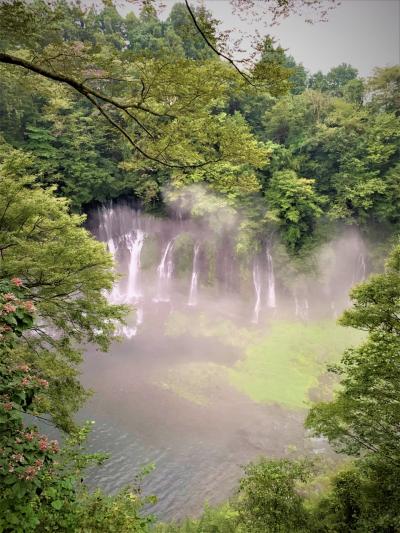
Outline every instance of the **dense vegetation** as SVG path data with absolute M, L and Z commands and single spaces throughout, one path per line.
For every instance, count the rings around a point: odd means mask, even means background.
M 178 525 L 153 525 L 153 519 L 145 515 L 139 486 L 111 497 L 98 492 L 90 494 L 81 481 L 84 467 L 103 458 L 81 454 L 87 429 L 76 428 L 72 418 L 87 396 L 79 381 L 80 346 L 89 341 L 106 350 L 127 309 L 109 304 L 104 295 L 114 281 L 111 257 L 82 227 L 87 206 L 119 197 L 131 197 L 149 211 L 165 214 L 165 195 L 179 195 L 187 186 L 200 185 L 244 216 L 237 242 L 238 254 L 254 249 L 269 235 L 277 231 L 292 257 L 303 257 L 340 222 L 355 224 L 371 233 L 377 226 L 384 239 L 396 235 L 400 220 L 400 66 L 377 69 L 369 80 L 362 80 L 352 66 L 343 64 L 326 73 L 310 74 L 269 39 L 263 40 L 258 61 L 250 68 L 247 80 L 228 62 L 221 61 L 208 44 L 217 45 L 216 22 L 203 8 L 194 12 L 207 35 L 199 35 L 184 5 L 175 5 L 166 21 L 159 20 L 151 2 L 145 2 L 140 15 L 121 16 L 111 3 L 99 10 L 60 2 L 51 7 L 40 0 L 28 3 L 4 2 L 0 4 L 0 474 L 0 531 L 112 531 L 285 532 L 394 532 L 400 530 L 399 469 L 400 246 L 395 246 L 384 271 L 352 290 L 353 307 L 344 313 L 341 323 L 368 332 L 368 339 L 358 348 L 348 351 L 332 371 L 340 376 L 342 385 L 332 401 L 313 406 L 305 423 L 310 430 L 326 437 L 337 450 L 354 458 L 342 471 L 331 476 L 327 490 L 317 490 L 322 468 L 308 461 L 264 460 L 248 465 L 233 500 L 218 509 L 207 509 L 201 518 Z M 63 447 L 41 434 L 34 424 L 34 416 L 70 434 Z

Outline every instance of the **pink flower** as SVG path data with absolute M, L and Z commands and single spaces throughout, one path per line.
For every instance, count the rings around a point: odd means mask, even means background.
M 47 389 L 49 385 L 48 381 L 44 379 L 38 379 L 38 380 L 39 386 L 40 384 L 43 388 Z
M 13 406 L 11 402 L 6 402 L 8 403 L 4 403 L 3 406 L 4 410 L 8 411 L 12 410 Z
M 20 278 L 16 277 L 12 277 L 14 278 L 11 278 L 11 282 L 14 286 L 19 287 L 23 285 L 23 281 Z
M 25 377 L 21 382 L 21 384 L 22 386 L 29 385 L 31 382 L 29 377 Z
M 3 298 L 7 301 L 12 301 L 16 300 L 16 298 L 14 294 L 10 293 L 5 293 L 4 295 L 3 293 Z
M 47 438 L 46 438 L 39 440 L 39 447 L 40 451 L 46 451 L 48 447 L 48 443 Z
M 33 466 L 30 466 L 25 469 L 23 477 L 26 480 L 30 480 L 35 476 L 37 472 L 37 468 Z
M 3 305 L 3 312 L 6 314 L 11 313 L 16 311 L 16 306 L 10 303 L 7 303 Z
M 30 301 L 27 301 L 22 304 L 25 310 L 31 313 L 35 312 L 36 309 L 32 301 L 28 300 Z
M 34 437 L 33 433 L 28 433 L 24 434 L 26 440 L 30 442 L 31 441 L 32 441 Z

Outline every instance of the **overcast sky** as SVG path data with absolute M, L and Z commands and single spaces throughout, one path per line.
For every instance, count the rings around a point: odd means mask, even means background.
M 268 32 L 275 36 L 284 48 L 308 69 L 312 72 L 319 70 L 325 71 L 343 62 L 349 63 L 358 68 L 362 76 L 368 76 L 375 66 L 386 66 L 400 63 L 400 0 L 342 0 L 342 4 L 330 13 L 328 22 L 317 23 L 312 26 L 299 17 L 293 16 L 285 20 L 277 27 L 270 28 Z M 229 0 L 205 0 L 205 4 L 222 23 L 224 28 L 242 27 L 247 32 L 253 29 L 247 24 L 242 22 L 231 12 Z M 171 0 L 164 0 L 168 10 L 175 2 Z M 264 31 L 261 24 L 253 22 L 254 26 Z

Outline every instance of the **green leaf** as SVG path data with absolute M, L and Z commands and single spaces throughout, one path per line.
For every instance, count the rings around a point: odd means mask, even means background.
M 63 505 L 63 501 L 61 500 L 54 500 L 51 504 L 51 505 L 54 509 L 59 510 L 61 509 Z

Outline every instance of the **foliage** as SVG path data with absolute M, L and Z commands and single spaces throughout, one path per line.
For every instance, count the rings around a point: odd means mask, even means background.
M 398 213 L 390 207 L 398 201 L 398 187 L 399 130 L 398 117 L 392 112 L 385 112 L 382 106 L 361 103 L 363 88 L 355 78 L 346 85 L 345 98 L 333 98 L 326 93 L 308 90 L 297 96 L 288 96 L 280 99 L 265 115 L 265 130 L 268 138 L 286 147 L 273 152 L 270 168 L 265 171 L 269 178 L 265 183 L 266 195 L 275 193 L 274 183 L 270 178 L 277 172 L 288 172 L 288 167 L 300 175 L 314 180 L 315 191 L 326 199 L 323 208 L 330 218 L 354 221 L 361 225 L 370 225 L 377 220 L 382 224 L 389 224 L 394 232 L 398 221 Z
M 376 68 L 373 76 L 369 81 L 368 88 L 371 95 L 371 99 L 370 106 L 378 110 L 391 113 L 395 113 L 399 117 L 400 109 L 400 100 L 399 96 L 400 88 L 400 65 L 396 65 L 391 67 L 386 67 Z
M 282 237 L 288 248 L 292 252 L 298 251 L 305 243 L 308 236 L 313 234 L 317 219 L 322 215 L 322 207 L 324 198 L 318 195 L 313 188 L 314 181 L 304 178 L 299 178 L 294 171 L 289 170 L 287 171 L 280 171 L 273 175 L 270 184 L 270 190 L 267 196 L 271 208 L 276 210 L 278 219 L 282 222 L 283 229 L 282 233 Z
M 357 78 L 358 73 L 357 69 L 346 63 L 344 63 L 333 68 L 325 75 L 320 72 L 320 71 L 311 76 L 309 82 L 309 87 L 313 89 L 319 90 L 322 92 L 326 92 L 334 96 L 344 96 L 344 91 L 349 82 L 351 82 Z
M 145 517 L 140 513 L 143 505 L 155 500 L 141 498 L 139 485 L 132 489 L 127 489 L 112 497 L 106 496 L 99 491 L 89 494 L 82 482 L 83 469 L 90 464 L 102 462 L 106 457 L 99 454 L 83 454 L 83 445 L 89 430 L 88 426 L 75 430 L 61 450 L 57 440 L 50 440 L 34 426 L 26 424 L 27 420 L 38 418 L 46 423 L 47 404 L 46 399 L 50 386 L 41 367 L 35 361 L 31 364 L 24 363 L 14 364 L 12 355 L 24 333 L 29 335 L 33 327 L 35 308 L 31 300 L 26 299 L 30 292 L 20 278 L 14 277 L 10 280 L 2 279 L 0 283 L 0 443 L 0 481 L 2 488 L 0 496 L 0 531 L 19 531 L 23 532 L 48 531 L 116 532 L 121 531 L 145 532 L 153 519 L 149 516 Z
M 352 455 L 367 451 L 379 453 L 388 461 L 398 462 L 400 450 L 397 441 L 398 426 L 400 414 L 398 403 L 398 383 L 400 378 L 398 361 L 400 352 L 398 307 L 400 300 L 400 247 L 396 246 L 388 260 L 387 271 L 383 274 L 374 276 L 353 290 L 351 296 L 354 302 L 354 308 L 345 312 L 341 320 L 342 324 L 369 331 L 368 340 L 358 348 L 347 351 L 339 366 L 333 370 L 342 375 L 342 388 L 336 393 L 335 401 L 317 406 L 311 410 L 307 424 L 318 432 L 324 433 L 340 450 Z
M 171 523 L 167 524 L 161 523 L 156 525 L 155 530 L 158 533 L 239 533 L 238 519 L 238 511 L 233 508 L 228 502 L 216 508 L 206 506 L 200 518 L 198 519 L 187 519 L 181 523 L 177 524 Z
M 304 506 L 303 499 L 298 492 L 298 484 L 306 482 L 310 475 L 309 464 L 285 460 L 273 461 L 263 458 L 257 463 L 251 463 L 244 468 L 244 476 L 239 483 L 237 508 L 239 513 L 239 521 L 244 531 L 258 533 L 299 532 L 307 532 L 308 514 Z
M 113 337 L 116 321 L 121 320 L 125 311 L 125 307 L 109 305 L 103 292 L 111 288 L 114 278 L 111 257 L 105 252 L 104 245 L 97 242 L 81 226 L 85 217 L 68 214 L 68 201 L 54 198 L 52 189 L 42 189 L 33 177 L 25 174 L 25 169 L 32 159 L 26 154 L 15 150 L 4 154 L 0 172 L 0 235 L 1 249 L 0 270 L 2 277 L 9 278 L 13 276 L 21 279 L 29 294 L 29 300 L 37 307 L 39 319 L 32 329 L 35 335 L 24 336 L 24 340 L 12 354 L 14 361 L 35 361 L 49 382 L 49 411 L 57 423 L 65 428 L 71 425 L 70 414 L 80 407 L 86 395 L 77 378 L 78 374 L 77 363 L 82 359 L 77 344 L 86 341 L 94 342 L 103 350 L 107 349 Z
M 210 57 L 210 50 L 196 30 L 194 38 L 185 36 L 189 13 L 178 6 L 171 14 L 166 24 L 159 20 L 153 11 L 145 8 L 138 19 L 132 14 L 123 18 L 111 3 L 98 13 L 94 7 L 85 8 L 79 4 L 69 4 L 60 0 L 53 5 L 37 0 L 31 3 L 7 2 L 0 6 L 2 38 L 0 52 L 1 67 L 7 77 L 11 71 L 14 76 L 41 76 L 67 87 L 70 95 L 72 89 L 103 117 L 121 136 L 122 141 L 134 151 L 129 161 L 133 169 L 169 167 L 174 168 L 195 168 L 224 160 L 236 164 L 248 156 L 247 137 L 236 121 L 219 112 L 228 98 L 228 90 L 233 86 L 243 86 L 245 82 L 230 65 L 218 60 L 218 56 Z M 286 69 L 278 61 L 268 59 L 266 66 L 262 60 L 253 68 L 267 72 L 268 77 L 262 76 L 273 92 L 285 90 Z M 203 8 L 194 13 L 202 24 L 206 24 L 212 40 L 215 23 Z M 270 41 L 268 48 L 270 55 L 282 55 Z M 87 121 L 86 114 L 81 112 L 77 116 L 82 125 Z
M 344 63 L 324 73 L 310 74 L 268 37 L 259 43 L 260 57 L 244 72 L 230 59 L 217 21 L 201 6 L 191 12 L 182 4 L 175 5 L 166 21 L 159 19 L 152 0 L 144 2 L 141 13 L 122 16 L 111 1 L 97 8 L 76 3 L 12 0 L 0 3 L 0 132 L 0 218 L 0 529 L 6 531 L 147 532 L 153 519 L 143 514 L 143 505 L 155 501 L 142 497 L 138 486 L 110 497 L 97 491 L 91 495 L 81 481 L 85 466 L 105 458 L 82 454 L 87 428 L 76 430 L 71 417 L 87 396 L 78 379 L 81 352 L 77 346 L 90 341 L 107 350 L 126 308 L 108 305 L 105 295 L 114 281 L 111 256 L 83 229 L 84 216 L 70 215 L 91 204 L 126 195 L 135 197 L 149 209 L 163 210 L 167 203 L 182 213 L 207 222 L 214 235 L 241 220 L 235 247 L 242 258 L 254 253 L 278 231 L 289 253 L 306 267 L 305 253 L 317 242 L 321 221 L 341 219 L 368 229 L 377 224 L 389 234 L 398 230 L 400 191 L 399 66 L 378 68 L 369 80 L 359 79 L 356 68 Z M 305 485 L 311 474 L 308 463 L 262 460 L 247 466 L 235 497 L 220 509 L 207 508 L 201 518 L 159 527 L 159 531 L 246 532 L 392 532 L 400 529 L 399 463 L 400 246 L 394 248 L 385 271 L 352 290 L 353 307 L 344 313 L 340 323 L 369 333 L 361 347 L 348 349 L 331 373 L 342 378 L 333 400 L 317 404 L 309 413 L 306 427 L 327 438 L 337 450 L 355 457 L 353 463 L 331 478 L 331 489 L 309 502 Z M 194 327 L 192 318 L 171 315 L 167 330 L 172 336 L 190 328 L 194 336 L 216 335 L 232 346 L 247 348 L 246 358 L 227 370 L 218 366 L 183 366 L 183 377 L 200 375 L 202 393 L 193 400 L 203 401 L 211 384 L 228 375 L 234 385 L 257 401 L 278 402 L 293 408 L 302 407 L 325 362 L 320 345 L 329 341 L 329 358 L 348 337 L 330 328 L 286 325 L 249 347 L 253 334 L 228 322 L 209 324 L 201 315 Z M 275 20 L 303 6 L 320 7 L 319 0 L 273 1 L 265 8 Z M 62 449 L 34 426 L 26 424 L 35 418 L 72 432 Z M 185 394 L 178 371 L 167 384 Z M 236 7 L 250 9 L 253 0 L 234 0 Z M 212 237 L 207 244 L 210 256 L 217 243 Z
M 340 364 L 331 370 L 341 375 L 341 387 L 331 402 L 318 404 L 309 412 L 306 425 L 316 433 L 324 435 L 338 450 L 359 458 L 354 464 L 353 469 L 340 475 L 333 480 L 333 491 L 320 503 L 319 512 L 326 513 L 327 531 L 396 531 L 400 525 L 399 504 L 399 478 L 400 450 L 398 442 L 398 430 L 400 421 L 399 398 L 399 359 L 400 353 L 398 308 L 400 300 L 400 246 L 396 245 L 389 257 L 385 273 L 374 276 L 354 289 L 350 294 L 355 306 L 346 311 L 341 320 L 342 324 L 368 331 L 368 339 L 360 347 L 346 351 Z
M 153 2 L 144 2 L 141 13 L 122 16 L 111 3 L 97 9 L 58 1 L 52 7 L 39 0 L 27 4 L 7 2 L 1 5 L 2 51 L 29 62 L 28 73 L 13 64 L 1 64 L 0 129 L 9 144 L 35 153 L 28 170 L 44 184 L 57 184 L 57 194 L 70 197 L 72 210 L 81 211 L 93 203 L 132 195 L 148 209 L 164 212 L 164 191 L 200 183 L 227 200 L 252 221 L 245 229 L 239 251 L 255 249 L 262 235 L 274 233 L 278 216 L 281 233 L 291 253 L 297 254 L 318 242 L 319 220 L 344 219 L 368 227 L 378 221 L 390 235 L 398 227 L 399 175 L 399 132 L 397 96 L 398 67 L 381 68 L 367 81 L 360 79 L 356 69 L 344 62 L 326 73 L 309 73 L 269 38 L 259 42 L 259 60 L 252 62 L 247 74 L 254 84 L 246 83 L 229 61 L 222 61 L 209 44 L 229 56 L 219 24 L 204 7 L 192 8 L 198 29 L 184 3 L 175 5 L 166 20 L 159 19 Z M 50 66 L 50 74 L 63 75 L 84 85 L 84 93 L 69 84 L 30 72 L 30 67 Z M 304 4 L 268 2 L 264 10 L 280 19 Z M 291 196 L 299 194 L 303 205 L 286 207 L 289 186 Z M 246 13 L 252 1 L 242 0 L 239 7 Z M 319 2 L 306 2 L 309 7 L 319 9 Z M 259 87 L 256 77 L 268 78 Z

